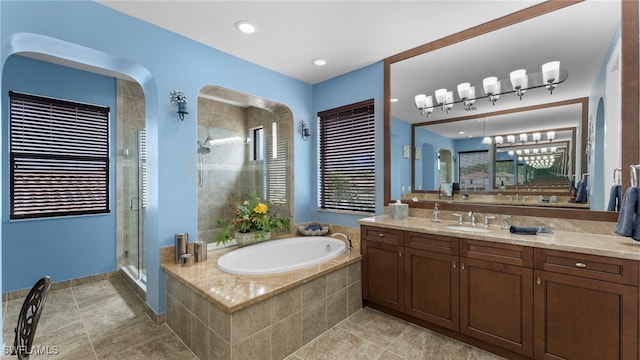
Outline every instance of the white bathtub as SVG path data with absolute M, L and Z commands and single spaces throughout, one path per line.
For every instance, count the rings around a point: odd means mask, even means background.
M 338 256 L 346 251 L 346 243 L 341 239 L 319 236 L 321 237 L 296 237 L 269 241 L 237 249 L 230 252 L 220 257 L 217 262 L 217 266 L 220 270 L 231 273 L 252 275 L 280 273 L 302 268 L 327 261 Z

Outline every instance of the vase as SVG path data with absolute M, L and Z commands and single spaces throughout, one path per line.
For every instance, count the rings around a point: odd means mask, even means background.
M 242 233 L 235 231 L 235 238 L 239 246 L 245 246 L 257 243 L 264 241 L 269 240 L 271 236 L 271 232 L 256 232 Z

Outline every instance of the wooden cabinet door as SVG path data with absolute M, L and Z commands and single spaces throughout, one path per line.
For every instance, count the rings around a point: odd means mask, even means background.
M 363 297 L 367 301 L 388 307 L 388 308 L 400 311 L 404 310 L 404 278 L 403 247 L 384 243 L 363 240 L 361 241 L 362 261 L 362 275 Z
M 443 327 L 457 331 L 459 327 L 459 274 L 457 261 L 459 257 L 446 254 L 415 249 L 407 248 L 405 252 L 405 294 L 406 312 L 413 316 Z
M 533 269 L 500 263 L 460 257 L 460 332 L 473 337 L 529 357 L 533 356 Z
M 636 360 L 638 355 L 638 288 L 631 286 L 581 277 L 536 270 L 534 291 L 535 321 L 534 325 L 535 339 L 535 359 L 571 359 L 590 360 L 615 359 Z

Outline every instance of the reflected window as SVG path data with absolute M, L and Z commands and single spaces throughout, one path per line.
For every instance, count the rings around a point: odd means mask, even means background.
M 259 160 L 263 160 L 264 156 L 264 131 L 263 127 L 259 127 L 251 129 L 252 143 L 251 141 L 252 147 L 252 160 L 256 161 Z
M 489 154 L 487 150 L 482 151 L 460 152 L 458 154 L 459 163 L 460 185 L 460 190 L 467 191 L 484 191 L 489 190 L 489 175 L 488 171 L 489 167 Z

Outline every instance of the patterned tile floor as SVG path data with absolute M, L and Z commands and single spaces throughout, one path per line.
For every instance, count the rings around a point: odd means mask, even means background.
M 33 354 L 30 359 L 48 359 L 99 360 L 114 359 L 193 360 L 198 359 L 166 325 L 156 325 L 145 315 L 142 302 L 124 280 L 116 277 L 105 280 L 50 292 L 37 331 L 35 342 L 44 354 Z M 364 308 L 327 331 L 285 359 L 287 360 L 340 359 L 365 359 L 396 360 L 433 359 L 496 360 L 502 358 L 371 309 Z M 13 343 L 13 329 L 22 303 L 22 299 L 3 302 L 3 340 L 8 343 Z M 16 359 L 3 355 L 0 359 Z

